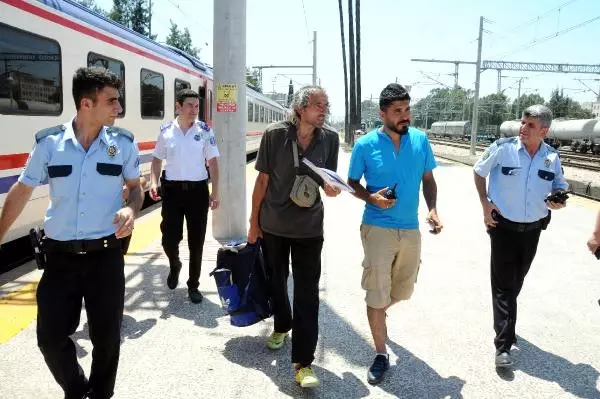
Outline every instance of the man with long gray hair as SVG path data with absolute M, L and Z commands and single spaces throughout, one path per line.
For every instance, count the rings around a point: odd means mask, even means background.
M 303 164 L 302 158 L 306 158 L 317 166 L 333 170 L 337 169 L 339 142 L 338 134 L 324 126 L 329 109 L 328 98 L 323 89 L 317 86 L 309 86 L 301 89 L 294 95 L 290 120 L 272 124 L 266 130 L 262 138 L 256 164 L 259 173 L 253 191 L 248 243 L 254 243 L 261 236 L 270 281 L 274 318 L 274 330 L 267 342 L 268 349 L 277 350 L 282 347 L 288 334 L 292 329 L 292 361 L 295 367 L 295 380 L 304 388 L 315 387 L 320 383 L 311 368 L 318 337 L 319 282 L 321 271 L 321 254 L 323 243 L 323 226 L 324 212 L 319 187 L 329 196 L 335 197 L 340 191 L 324 182 Z M 290 251 L 294 285 L 293 308 L 293 318 L 287 291 Z
M 546 228 L 550 220 L 550 209 L 555 210 L 565 206 L 563 192 L 569 187 L 564 178 L 558 153 L 554 148 L 544 142 L 552 121 L 552 111 L 544 105 L 532 105 L 523 112 L 519 136 L 499 139 L 486 150 L 474 166 L 474 179 L 483 211 L 484 223 L 491 240 L 491 281 L 496 350 L 495 365 L 499 368 L 511 367 L 513 363 L 509 353 L 516 339 L 517 298 L 521 290 L 526 275 L 535 256 L 541 231 Z M 486 190 L 486 178 L 490 174 L 489 184 Z

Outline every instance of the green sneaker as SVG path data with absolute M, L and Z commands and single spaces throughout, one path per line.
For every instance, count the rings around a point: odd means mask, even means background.
M 313 388 L 319 386 L 319 380 L 314 374 L 310 367 L 306 367 L 295 370 L 295 379 L 298 384 L 303 388 Z
M 282 333 L 273 332 L 268 339 L 267 343 L 267 347 L 272 350 L 278 350 L 283 346 L 285 339 L 288 335 L 288 332 Z

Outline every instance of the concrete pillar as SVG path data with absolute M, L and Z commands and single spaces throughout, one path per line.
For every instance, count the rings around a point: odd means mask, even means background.
M 212 228 L 214 238 L 221 242 L 247 238 L 246 175 L 246 149 L 247 113 L 245 74 L 246 54 L 246 0 L 214 0 L 213 50 L 214 70 L 214 91 L 216 98 L 213 111 L 215 125 L 214 129 L 220 153 L 219 163 L 220 173 L 219 181 L 220 207 L 213 213 Z

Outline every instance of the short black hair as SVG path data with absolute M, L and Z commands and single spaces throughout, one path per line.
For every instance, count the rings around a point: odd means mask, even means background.
M 72 89 L 72 93 L 77 111 L 78 109 L 79 111 L 82 98 L 91 98 L 95 103 L 97 92 L 107 87 L 118 89 L 120 89 L 122 85 L 120 78 L 112 72 L 102 67 L 82 67 L 76 70 L 73 76 Z
M 198 99 L 199 97 L 198 93 L 191 89 L 186 89 L 188 88 L 180 90 L 177 94 L 177 98 L 176 100 L 179 105 L 183 105 L 184 102 L 186 98 L 194 98 Z
M 403 101 L 407 100 L 410 101 L 410 96 L 407 90 L 402 86 L 396 83 L 391 83 L 386 86 L 382 91 L 379 98 L 379 105 L 381 110 L 384 111 L 395 101 Z

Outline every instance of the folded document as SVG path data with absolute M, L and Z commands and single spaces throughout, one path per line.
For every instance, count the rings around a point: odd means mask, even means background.
M 344 179 L 335 172 L 325 168 L 321 168 L 316 166 L 316 165 L 306 158 L 303 158 L 303 162 L 314 172 L 320 176 L 325 182 L 332 186 L 337 187 L 342 190 L 354 193 L 354 189 L 346 183 Z

